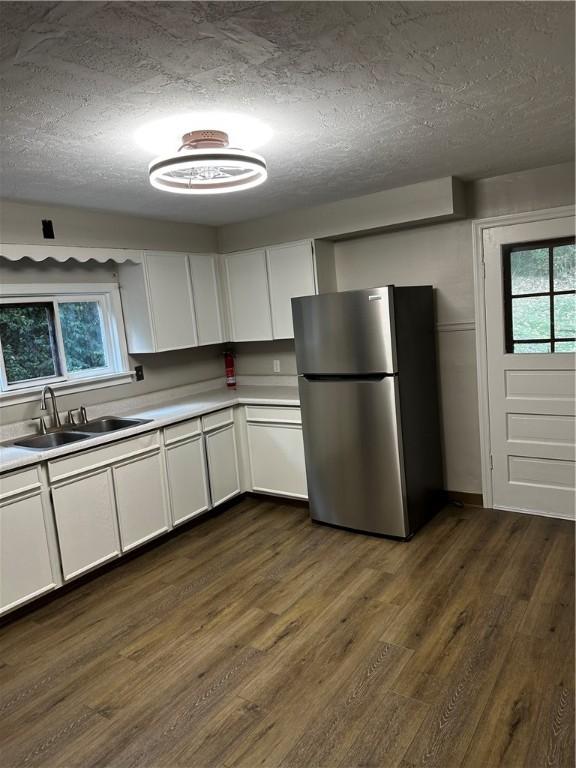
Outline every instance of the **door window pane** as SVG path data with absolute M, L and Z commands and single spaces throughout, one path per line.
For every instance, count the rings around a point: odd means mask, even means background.
M 576 352 L 576 341 L 570 341 L 566 342 L 555 342 L 555 352 Z
M 550 326 L 550 299 L 547 295 L 538 297 L 516 298 L 512 299 L 512 320 L 513 336 L 514 340 L 531 339 L 529 340 L 550 338 L 551 331 Z
M 554 330 L 556 338 L 576 337 L 576 294 L 566 294 L 564 295 L 556 295 L 554 299 Z
M 555 247 L 553 251 L 554 264 L 553 268 L 554 274 L 554 291 L 572 290 L 576 290 L 576 246 L 573 244 L 568 244 Z
M 55 341 L 53 306 L 52 302 L 0 305 L 0 335 L 7 383 L 12 384 L 23 381 L 59 375 L 57 348 Z
M 518 353 L 537 352 L 550 353 L 571 351 L 576 340 L 576 244 L 574 238 L 558 238 L 552 240 L 506 246 L 503 250 L 503 283 L 505 348 L 508 353 Z
M 514 353 L 551 353 L 551 343 L 514 343 Z
M 95 301 L 83 301 L 79 302 L 64 302 L 59 304 L 59 312 L 66 363 L 68 371 L 72 373 L 91 369 L 104 368 L 107 364 L 99 303 Z
M 537 249 L 512 252 L 510 261 L 511 287 L 512 295 L 532 293 L 541 293 L 549 290 L 549 255 L 547 247 Z

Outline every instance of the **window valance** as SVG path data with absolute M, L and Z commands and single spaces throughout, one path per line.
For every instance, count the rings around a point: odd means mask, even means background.
M 73 246 L 51 245 L 33 245 L 0 243 L 0 256 L 11 261 L 17 261 L 26 258 L 39 262 L 49 259 L 59 262 L 65 262 L 69 260 L 80 262 L 96 261 L 102 263 L 109 261 L 120 263 L 131 261 L 137 263 L 142 262 L 142 251 L 129 249 Z

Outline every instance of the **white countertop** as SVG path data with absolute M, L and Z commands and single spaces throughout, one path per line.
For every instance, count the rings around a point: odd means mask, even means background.
M 265 386 L 239 386 L 235 389 L 219 388 L 163 403 L 156 404 L 152 407 L 131 411 L 123 409 L 121 413 L 115 413 L 112 407 L 110 415 L 146 419 L 150 419 L 148 423 L 88 438 L 85 440 L 46 450 L 37 450 L 8 445 L 0 445 L 0 473 L 20 468 L 130 437 L 227 407 L 250 404 L 255 405 L 275 405 L 296 406 L 300 405 L 297 387 Z

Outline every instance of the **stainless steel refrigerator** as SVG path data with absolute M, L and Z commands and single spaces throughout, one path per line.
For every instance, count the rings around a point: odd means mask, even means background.
M 434 293 L 431 286 L 401 287 L 387 286 L 378 288 L 295 298 L 292 303 L 310 510 L 313 520 L 357 530 L 407 539 L 438 510 L 443 502 L 443 485 L 435 345 Z

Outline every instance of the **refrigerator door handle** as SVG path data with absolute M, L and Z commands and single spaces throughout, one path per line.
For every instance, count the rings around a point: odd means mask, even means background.
M 347 382 L 378 382 L 390 377 L 397 376 L 397 373 L 376 373 L 372 374 L 340 374 L 336 375 L 320 374 L 303 374 L 303 378 L 311 382 L 336 382 L 340 381 Z

